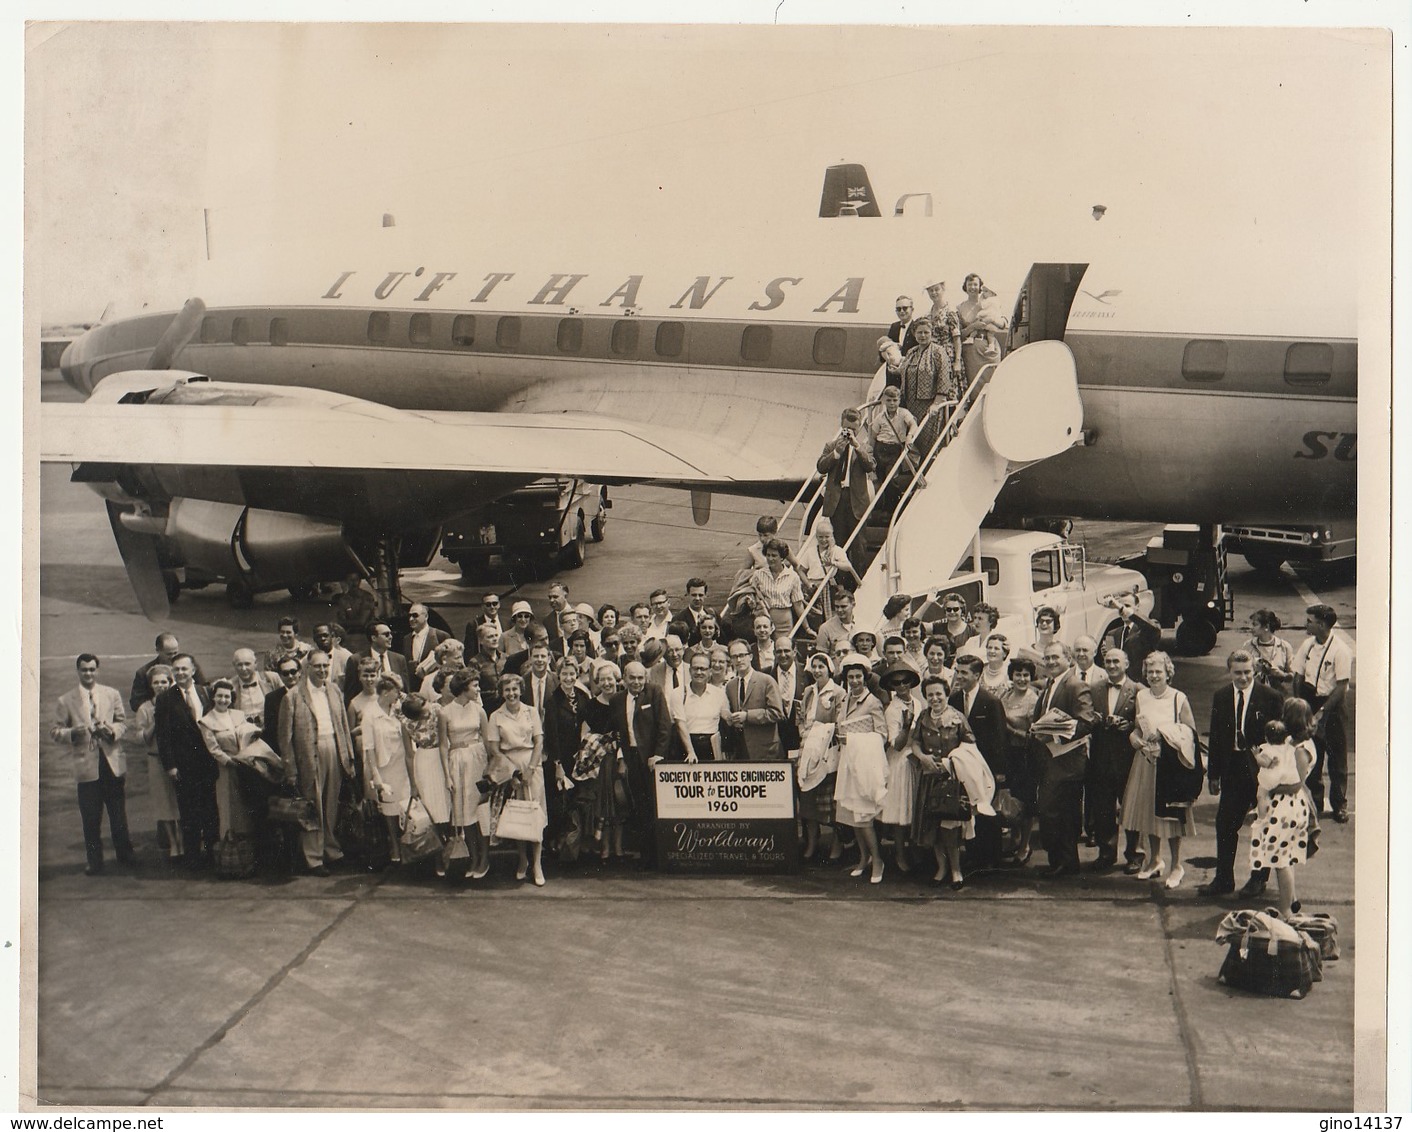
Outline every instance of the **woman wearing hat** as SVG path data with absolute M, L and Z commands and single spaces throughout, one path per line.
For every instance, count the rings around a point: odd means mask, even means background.
M 918 699 L 915 691 L 921 684 L 921 676 L 906 661 L 898 660 L 883 671 L 880 679 L 881 685 L 891 696 L 884 713 L 887 727 L 888 788 L 879 820 L 885 825 L 893 826 L 896 867 L 903 873 L 909 872 L 908 855 L 908 840 L 913 819 L 913 807 L 916 782 L 914 767 L 910 757 L 911 733 L 914 722 L 925 708 L 924 702 Z
M 886 750 L 887 727 L 882 703 L 866 686 L 872 666 L 864 656 L 852 652 L 843 658 L 840 668 L 844 683 L 844 694 L 835 698 L 831 717 L 840 748 L 839 767 L 835 793 L 837 818 L 840 822 L 857 830 L 860 844 L 860 863 L 850 874 L 858 878 L 871 868 L 871 883 L 881 883 L 884 865 L 880 855 L 874 823 L 880 814 L 888 788 Z
M 926 701 L 926 709 L 919 714 L 912 728 L 910 754 L 917 762 L 922 775 L 951 773 L 939 762 L 948 756 L 963 742 L 974 743 L 974 737 L 964 714 L 948 704 L 949 685 L 939 678 L 929 677 L 922 681 L 921 689 Z M 945 879 L 944 870 L 949 869 L 952 888 L 959 890 L 964 884 L 960 863 L 960 846 L 965 823 L 960 821 L 925 819 L 919 806 L 914 811 L 913 831 L 916 844 L 933 847 L 937 868 L 934 880 L 938 883 Z
M 532 607 L 528 601 L 518 600 L 511 607 L 511 624 L 502 635 L 499 649 L 507 656 L 514 656 L 529 649 L 529 634 L 534 621 Z
M 877 649 L 878 639 L 878 634 L 872 630 L 862 629 L 854 633 L 851 639 L 852 653 L 861 657 L 871 669 L 880 659 Z
M 834 743 L 832 715 L 835 703 L 843 694 L 842 688 L 833 681 L 833 663 L 825 654 L 817 653 L 810 657 L 807 668 L 813 682 L 804 690 L 800 700 L 801 754 L 797 770 L 799 789 L 799 814 L 805 829 L 804 859 L 810 860 L 817 850 L 822 827 L 832 825 L 835 820 L 835 795 L 838 751 Z M 828 861 L 833 862 L 840 858 L 842 849 L 840 840 L 835 835 Z

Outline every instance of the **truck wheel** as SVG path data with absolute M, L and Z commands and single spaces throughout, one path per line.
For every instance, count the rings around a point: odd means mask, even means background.
M 1250 567 L 1263 579 L 1270 580 L 1277 579 L 1280 575 L 1284 559 L 1273 552 L 1248 551 L 1241 554 Z
M 254 591 L 248 582 L 242 578 L 235 578 L 227 582 L 226 589 L 226 596 L 229 606 L 234 609 L 250 609 L 254 603 Z
M 1208 654 L 1216 644 L 1218 632 L 1215 626 L 1203 616 L 1183 615 L 1176 628 L 1175 638 L 1178 651 L 1184 656 L 1203 656 Z
M 589 530 L 592 541 L 596 543 L 601 543 L 604 539 L 607 517 L 605 512 L 599 511 L 591 521 Z
M 568 569 L 576 569 L 583 566 L 586 558 L 586 551 L 587 537 L 583 515 L 580 513 L 573 540 L 565 545 L 561 553 L 564 567 Z

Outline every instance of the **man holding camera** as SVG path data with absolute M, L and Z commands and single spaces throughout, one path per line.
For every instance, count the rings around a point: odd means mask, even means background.
M 817 471 L 824 476 L 823 506 L 822 513 L 831 519 L 836 539 L 845 544 L 868 506 L 871 494 L 871 476 L 876 466 L 869 437 L 861 425 L 861 417 L 857 409 L 847 408 L 841 413 L 841 425 L 838 434 L 826 444 L 816 464 Z M 855 567 L 861 569 L 864 549 L 856 539 L 849 551 L 849 556 Z

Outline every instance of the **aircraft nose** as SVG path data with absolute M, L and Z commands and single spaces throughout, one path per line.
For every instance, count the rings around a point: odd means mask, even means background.
M 89 333 L 85 333 L 68 344 L 61 355 L 59 367 L 62 378 L 70 387 L 87 396 L 93 392 L 93 384 L 89 362 L 91 352 L 88 346 Z

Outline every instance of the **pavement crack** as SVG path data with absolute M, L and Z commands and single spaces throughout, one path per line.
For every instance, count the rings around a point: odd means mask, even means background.
M 153 1104 L 159 1094 L 166 1090 L 206 1052 L 222 1041 L 229 1032 L 242 1021 L 272 993 L 286 978 L 289 974 L 304 964 L 328 937 L 369 897 L 381 886 L 380 878 L 372 886 L 361 891 L 291 959 L 278 970 L 244 1003 L 233 1012 L 216 1030 L 194 1049 L 156 1085 L 143 1091 L 148 1093 L 141 1105 Z
M 1196 1110 L 1203 1109 L 1204 1103 L 1199 1068 L 1194 1047 L 1196 1041 L 1181 993 L 1181 982 L 1177 971 L 1169 907 L 1163 903 L 1158 909 L 1162 932 L 1165 962 L 1167 967 L 1173 1009 L 1186 1062 L 1191 1107 Z

